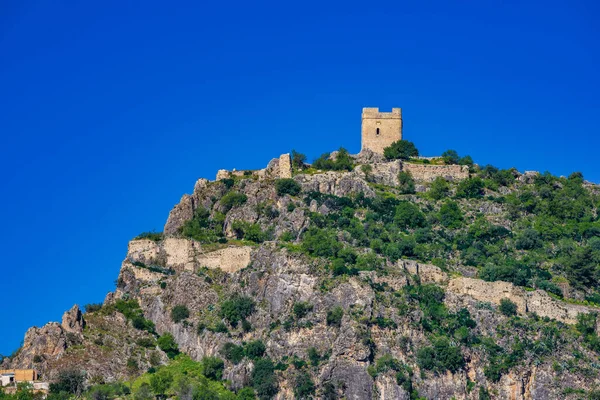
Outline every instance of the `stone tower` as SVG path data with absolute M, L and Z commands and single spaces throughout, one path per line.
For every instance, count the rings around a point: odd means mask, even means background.
M 392 112 L 379 112 L 379 108 L 363 108 L 362 117 L 362 150 L 368 149 L 376 153 L 383 154 L 383 149 L 394 142 L 402 139 L 402 119 L 401 108 L 392 108 Z

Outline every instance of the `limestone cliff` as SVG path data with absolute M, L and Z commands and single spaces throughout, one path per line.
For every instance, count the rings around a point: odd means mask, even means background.
M 263 341 L 267 357 L 287 367 L 277 370 L 278 399 L 293 398 L 296 376 L 304 370 L 315 383 L 315 398 L 378 399 L 476 399 L 486 395 L 500 399 L 540 399 L 571 398 L 565 387 L 589 391 L 600 384 L 598 355 L 575 329 L 580 314 L 595 314 L 599 308 L 568 298 L 561 300 L 539 288 L 525 288 L 503 280 L 487 281 L 477 278 L 480 268 L 463 261 L 456 249 L 446 249 L 447 260 L 433 256 L 429 262 L 380 250 L 387 242 L 402 241 L 411 228 L 399 232 L 394 240 L 371 215 L 375 210 L 385 216 L 390 198 L 422 207 L 426 212 L 439 213 L 440 205 L 414 193 L 399 194 L 398 172 L 409 170 L 425 194 L 431 190 L 431 180 L 439 176 L 454 184 L 469 177 L 469 169 L 459 166 L 428 168 L 362 154 L 354 160 L 371 168 L 356 167 L 350 171 L 321 171 L 291 174 L 289 158 L 278 158 L 261 172 L 239 173 L 220 172 L 218 181 L 198 180 L 191 195 L 185 195 L 169 214 L 162 236 L 132 239 L 118 277 L 116 290 L 108 295 L 102 307 L 82 314 L 77 306 L 65 313 L 61 324 L 55 323 L 27 330 L 23 347 L 6 365 L 15 368 L 34 367 L 50 380 L 61 370 L 76 366 L 85 370 L 89 381 L 104 382 L 128 379 L 167 362 L 167 355 L 157 346 L 156 338 L 170 332 L 181 351 L 200 361 L 205 356 L 223 357 L 224 345 Z M 505 203 L 483 198 L 476 201 L 458 200 L 465 216 L 473 224 L 493 223 L 497 232 L 514 227 Z M 462 354 L 459 367 L 445 369 L 427 366 L 423 349 L 432 349 L 443 339 Z M 226 359 L 224 377 L 232 391 L 251 384 L 254 361 L 246 357 L 237 363 Z M 220 311 L 226 301 L 242 296 L 251 299 L 255 307 L 242 323 L 228 321 Z M 307 232 L 316 227 L 324 231 L 314 246 L 327 239 L 339 254 L 334 258 L 324 249 L 317 254 L 306 243 Z M 293 194 L 280 192 L 275 180 L 291 179 L 298 185 Z M 513 185 L 492 193 L 517 191 L 529 183 L 529 175 L 520 175 Z M 508 299 L 516 306 L 516 316 L 498 311 L 502 299 Z M 174 320 L 172 310 L 184 305 L 190 314 L 182 320 Z M 361 235 L 367 230 L 382 237 L 368 243 Z M 397 214 L 389 217 L 388 224 L 402 224 Z M 519 362 L 505 361 L 503 351 L 518 358 Z M 425 243 L 433 239 L 423 233 L 418 239 Z M 445 197 L 458 189 L 451 187 Z

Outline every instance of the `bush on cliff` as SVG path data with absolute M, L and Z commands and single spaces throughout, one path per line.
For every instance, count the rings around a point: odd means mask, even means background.
M 235 295 L 228 300 L 223 301 L 220 306 L 219 316 L 227 321 L 234 327 L 243 319 L 247 318 L 254 312 L 255 304 L 251 297 Z
M 255 361 L 253 370 L 251 374 L 251 380 L 252 386 L 256 391 L 257 394 L 260 399 L 268 399 L 273 397 L 278 391 L 277 378 L 275 374 L 275 367 L 270 358 L 262 358 Z
M 178 323 L 188 318 L 190 314 L 189 309 L 184 305 L 176 305 L 171 311 L 171 318 L 174 323 Z
M 316 169 L 324 170 L 328 170 L 343 171 L 343 170 L 350 171 L 354 168 L 354 163 L 347 150 L 342 147 L 340 147 L 335 158 L 335 160 L 331 159 L 330 153 L 325 153 L 323 154 L 313 162 L 312 167 Z
M 169 358 L 174 358 L 179 352 L 178 346 L 172 334 L 171 333 L 167 333 L 159 337 L 157 341 L 159 348 L 165 352 Z
M 397 159 L 406 160 L 419 156 L 419 152 L 414 143 L 406 140 L 400 140 L 393 143 L 389 147 L 384 148 L 384 155 L 386 159 L 391 160 Z
M 415 183 L 411 173 L 408 171 L 400 171 L 398 174 L 398 181 L 399 183 L 398 188 L 401 194 L 415 194 Z
M 461 351 L 459 347 L 452 345 L 448 339 L 444 337 L 441 337 L 434 340 L 431 346 L 422 347 L 417 352 L 417 362 L 421 368 L 435 372 L 439 374 L 443 374 L 447 371 L 456 372 L 464 366 L 465 362 Z
M 500 302 L 499 309 L 502 314 L 506 316 L 512 316 L 517 314 L 517 305 L 509 299 L 503 298 Z
M 228 192 L 221 198 L 220 203 L 223 208 L 223 211 L 226 213 L 234 207 L 240 206 L 247 202 L 247 197 L 245 194 L 237 192 Z
M 301 186 L 294 179 L 288 178 L 280 179 L 276 180 L 275 185 L 278 196 L 283 196 L 287 194 L 294 196 L 298 195 L 301 191 Z

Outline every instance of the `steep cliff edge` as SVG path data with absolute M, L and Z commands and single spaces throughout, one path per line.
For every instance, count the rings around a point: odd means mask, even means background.
M 233 392 L 250 385 L 264 398 L 294 399 L 301 378 L 315 386 L 304 394 L 318 398 L 379 399 L 443 398 L 470 399 L 484 398 L 531 399 L 567 398 L 578 390 L 588 393 L 600 384 L 598 351 L 593 332 L 584 331 L 585 314 L 595 330 L 597 307 L 581 299 L 592 298 L 593 290 L 571 284 L 567 262 L 544 254 L 558 254 L 560 248 L 544 243 L 546 231 L 538 230 L 539 238 L 528 230 L 535 225 L 533 210 L 521 210 L 500 197 L 534 192 L 536 196 L 548 196 L 534 178 L 511 171 L 505 185 L 483 185 L 476 196 L 461 197 L 461 190 L 482 172 L 462 167 L 448 168 L 406 167 L 402 162 L 377 160 L 362 155 L 350 171 L 295 171 L 292 179 L 279 177 L 279 164 L 274 162 L 262 172 L 233 174 L 220 172 L 220 181 L 198 180 L 191 195 L 185 195 L 169 215 L 163 234 L 148 234 L 131 241 L 113 293 L 109 294 L 102 306 L 82 314 L 76 306 L 65 314 L 63 321 L 28 330 L 22 349 L 4 365 L 13 368 L 34 367 L 50 380 L 55 379 L 59 371 L 75 367 L 85 370 L 90 383 L 126 380 L 168 362 L 169 353 L 156 339 L 171 334 L 180 351 L 199 361 L 208 356 L 225 359 L 223 378 Z M 573 245 L 594 251 L 597 221 L 597 186 L 580 184 L 590 196 L 588 228 Z M 268 358 L 276 364 L 276 391 L 261 393 L 252 373 L 259 360 Z M 233 357 L 226 349 L 258 342 L 264 343 L 264 355 Z M 402 172 L 412 171 L 415 188 L 405 191 Z M 549 183 L 558 191 L 573 183 L 557 179 Z

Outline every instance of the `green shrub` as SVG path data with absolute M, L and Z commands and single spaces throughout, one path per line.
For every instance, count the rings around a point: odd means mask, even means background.
M 442 205 L 440 209 L 439 214 L 440 223 L 447 228 L 456 229 L 461 227 L 463 222 L 463 215 L 461 210 L 457 203 L 452 201 L 448 201 Z
M 448 150 L 443 153 L 442 154 L 442 158 L 445 164 L 449 165 L 458 164 L 460 159 L 459 155 L 458 154 L 455 150 Z
M 166 353 L 169 358 L 174 358 L 179 352 L 178 346 L 174 339 L 173 335 L 170 333 L 166 333 L 158 338 L 157 343 L 160 349 Z
M 203 373 L 207 378 L 217 380 L 221 380 L 224 369 L 224 361 L 217 357 L 203 357 L 202 362 L 203 369 Z
M 312 166 L 317 169 L 324 170 L 330 170 L 343 171 L 341 170 L 353 171 L 354 163 L 347 150 L 341 147 L 340 147 L 334 160 L 332 160 L 329 153 L 325 153 L 323 154 L 313 162 Z
M 226 359 L 234 364 L 238 364 L 244 357 L 244 347 L 235 344 L 230 342 L 226 342 L 221 348 L 220 352 Z
M 302 235 L 302 249 L 309 254 L 314 256 L 334 258 L 342 247 L 342 245 L 337 238 L 334 231 L 316 228 L 317 227 L 311 227 Z
M 59 394 L 63 393 L 72 394 L 78 396 L 83 392 L 86 378 L 86 372 L 75 369 L 67 369 L 59 372 L 55 382 L 51 383 L 49 388 L 51 394 Z
M 215 323 L 211 330 L 216 333 L 227 333 L 229 332 L 227 326 L 221 321 L 219 321 Z
M 147 348 L 154 348 L 156 345 L 156 343 L 154 339 L 150 338 L 144 338 L 137 339 L 136 344 L 139 346 Z
M 260 225 L 256 223 L 251 223 L 244 221 L 239 221 L 237 220 L 233 222 L 232 227 L 238 239 L 245 239 L 257 243 L 261 243 L 271 238 L 270 233 L 262 230 Z
M 284 179 L 277 179 L 275 183 L 276 191 L 279 196 L 283 196 L 287 194 L 294 196 L 298 195 L 301 191 L 301 185 L 294 180 L 290 178 L 286 178 Z
M 266 350 L 266 348 L 264 344 L 261 340 L 256 340 L 250 342 L 246 344 L 245 349 L 245 355 L 249 358 L 255 360 L 263 356 Z
M 89 313 L 99 311 L 102 309 L 103 304 L 101 303 L 92 303 L 84 305 L 85 313 Z
M 114 309 L 120 312 L 125 316 L 127 320 L 131 321 L 132 325 L 135 329 L 141 330 L 145 330 L 151 333 L 155 333 L 155 326 L 153 322 L 144 318 L 143 314 L 138 302 L 134 299 L 128 300 L 118 299 L 114 304 Z M 107 307 L 107 311 L 111 311 L 111 307 Z
M 215 212 L 213 218 L 210 217 L 210 212 L 206 209 L 202 207 L 198 207 L 194 213 L 194 217 L 190 220 L 186 221 L 180 229 L 180 233 L 185 237 L 191 238 L 202 243 L 214 243 L 224 238 L 223 231 L 223 226 L 225 215 L 221 213 Z
M 151 375 L 149 382 L 153 392 L 157 397 L 163 397 L 167 392 L 170 388 L 173 382 L 173 373 L 169 370 L 164 368 Z
M 321 356 L 315 347 L 311 347 L 307 350 L 307 354 L 310 361 L 313 366 L 318 366 L 321 360 Z
M 178 323 L 188 318 L 190 314 L 188 308 L 184 305 L 176 305 L 171 311 L 171 318 L 174 323 Z
M 517 305 L 513 302 L 507 298 L 503 298 L 500 302 L 499 309 L 502 314 L 506 316 L 512 316 L 517 314 Z
M 144 232 L 135 237 L 134 240 L 147 239 L 157 242 L 162 240 L 163 238 L 163 233 L 161 232 L 157 232 L 153 231 L 151 232 Z
M 440 200 L 449 196 L 450 191 L 450 187 L 447 181 L 442 177 L 436 177 L 432 183 L 429 191 L 428 192 L 429 197 L 435 200 Z
M 404 229 L 409 228 L 415 228 L 424 226 L 426 222 L 425 215 L 423 214 L 418 206 L 410 202 L 402 201 L 396 208 L 395 213 L 394 220 L 399 226 L 399 227 Z
M 255 361 L 253 370 L 251 374 L 251 383 L 257 394 L 260 399 L 268 399 L 277 394 L 278 390 L 277 378 L 274 372 L 275 370 L 273 362 L 267 358 L 263 358 Z
M 230 189 L 234 186 L 235 182 L 235 180 L 231 178 L 224 178 L 219 181 L 220 182 L 224 185 L 226 189 Z
M 420 367 L 426 370 L 430 370 L 439 373 L 443 373 L 448 370 L 452 372 L 456 372 L 464 366 L 464 359 L 460 348 L 451 344 L 447 338 L 443 337 L 434 340 L 431 346 L 423 347 L 417 351 L 417 362 Z
M 526 229 L 518 236 L 515 242 L 515 248 L 525 250 L 530 250 L 541 247 L 543 243 L 540 234 L 536 231 L 532 229 Z
M 307 302 L 295 302 L 293 306 L 293 312 L 296 318 L 296 319 L 300 319 L 307 315 L 309 312 L 313 310 L 313 305 Z
M 327 312 L 326 320 L 327 324 L 328 325 L 333 326 L 340 327 L 344 312 L 342 307 L 338 306 L 337 306 Z
M 234 207 L 240 206 L 244 204 L 247 200 L 247 196 L 245 194 L 236 192 L 229 192 L 221 198 L 220 203 L 223 208 L 225 213 L 232 209 Z
M 253 388 L 249 387 L 244 387 L 238 391 L 235 400 L 255 400 L 256 398 L 256 394 Z
M 296 399 L 312 399 L 315 393 L 315 386 L 313 381 L 310 375 L 305 371 L 300 371 L 296 376 L 294 380 L 294 394 Z
M 415 194 L 415 183 L 411 173 L 408 171 L 400 171 L 398 174 L 398 181 L 399 183 L 398 188 L 401 194 Z
M 235 295 L 228 300 L 223 301 L 220 306 L 219 316 L 227 320 L 231 325 L 235 327 L 239 321 L 248 317 L 254 312 L 255 306 L 254 299 L 253 301 L 250 297 Z
M 480 178 L 476 177 L 466 179 L 460 182 L 457 188 L 456 197 L 461 198 L 479 198 L 483 197 L 484 191 L 484 182 Z
M 306 160 L 307 158 L 305 154 L 300 153 L 294 150 L 292 150 L 291 155 L 291 161 L 293 170 L 296 171 L 304 169 L 306 165 L 305 166 Z
M 393 143 L 389 146 L 384 149 L 384 155 L 388 160 L 394 159 L 398 159 L 407 160 L 414 157 L 418 157 L 419 153 L 413 142 L 405 140 L 400 140 Z

